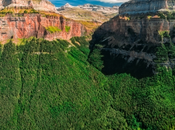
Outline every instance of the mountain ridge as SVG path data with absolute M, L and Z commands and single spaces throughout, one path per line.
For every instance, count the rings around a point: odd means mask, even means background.
M 102 6 L 98 5 L 91 4 L 87 4 L 75 6 L 73 6 L 68 3 L 67 2 L 64 6 L 58 7 L 57 8 L 58 11 L 65 10 L 68 8 L 80 8 L 84 10 L 93 11 L 102 12 L 107 14 L 112 13 L 118 13 L 119 6 L 107 7 Z
M 92 33 L 103 23 L 109 20 L 113 17 L 117 15 L 118 13 L 118 6 L 110 7 L 105 7 L 96 5 L 88 4 L 81 5 L 77 6 L 73 6 L 68 3 L 65 4 L 65 5 L 59 8 L 57 8 L 59 14 L 63 15 L 68 18 L 70 18 L 81 23 L 85 26 L 88 31 L 88 32 Z

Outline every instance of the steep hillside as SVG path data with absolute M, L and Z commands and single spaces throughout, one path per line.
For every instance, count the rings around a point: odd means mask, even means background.
M 94 53 L 94 57 L 90 57 L 91 64 L 87 60 L 90 51 L 88 47 L 89 43 L 83 38 L 71 38 L 71 44 L 63 40 L 48 41 L 41 39 L 23 39 L 23 44 L 18 46 L 10 42 L 4 45 L 0 45 L 0 117 L 0 129 L 12 129 L 16 130 L 31 129 L 41 130 L 56 129 L 91 129 L 89 130 L 107 129 L 148 130 L 157 130 L 161 129 L 166 130 L 174 129 L 175 123 L 175 104 L 175 92 L 174 88 L 175 76 L 171 73 L 162 68 L 162 73 L 153 77 L 146 78 L 139 80 L 126 74 L 117 74 L 109 76 L 104 75 L 94 67 L 93 68 L 92 64 L 102 67 L 101 55 L 98 53 Z
M 115 16 L 116 14 L 117 16 L 117 13 L 105 14 L 101 12 L 90 11 L 81 9 L 82 8 L 68 8 L 68 9 L 60 11 L 58 12 L 61 14 L 65 16 L 66 17 L 76 20 L 88 21 L 92 21 L 102 23 L 109 20 L 111 18 Z
M 99 26 L 103 23 L 109 20 L 113 17 L 117 15 L 118 14 L 118 10 L 115 9 L 115 11 L 111 11 L 112 9 L 111 10 L 106 7 L 108 9 L 104 9 L 102 8 L 104 7 L 100 6 L 99 10 L 91 9 L 94 7 L 91 7 L 89 8 L 90 5 L 88 3 L 87 5 L 74 7 L 68 4 L 62 7 L 60 8 L 62 9 L 58 9 L 58 13 L 64 15 L 65 17 L 73 19 L 80 22 L 86 27 L 89 32 L 92 32 Z M 95 6 L 94 8 L 97 6 L 93 5 Z

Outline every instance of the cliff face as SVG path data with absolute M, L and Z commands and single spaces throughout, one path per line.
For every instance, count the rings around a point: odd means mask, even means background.
M 159 31 L 163 31 L 168 30 L 171 32 L 172 32 L 174 28 L 173 28 L 175 24 L 175 20 L 171 20 L 169 21 L 165 19 L 155 18 L 148 19 L 146 18 L 140 19 L 126 20 L 122 17 L 118 16 L 105 23 L 97 29 L 93 36 L 94 37 L 93 41 L 99 40 L 102 38 L 112 37 L 116 37 L 114 39 L 110 41 L 110 44 L 115 45 L 128 44 L 132 44 L 137 41 L 144 41 L 146 44 L 157 45 L 155 44 L 160 45 L 162 42 L 161 38 L 159 34 Z
M 2 0 L 0 0 L 0 10 L 2 10 L 4 8 L 2 2 Z
M 164 11 L 168 10 L 166 9 L 173 10 L 175 5 L 175 0 L 131 0 L 131 1 L 124 3 L 120 8 L 120 14 L 131 14 L 142 13 L 151 12 L 155 12 L 159 10 L 163 10 L 161 11 L 166 10 Z
M 85 30 L 83 25 L 72 20 L 68 20 L 63 18 L 62 16 L 58 17 L 41 17 L 41 15 L 39 14 L 24 14 L 24 16 L 18 17 L 13 17 L 10 15 L 6 15 L 5 17 L 1 17 L 0 20 L 0 41 L 4 41 L 9 39 L 13 37 L 14 39 L 23 38 L 28 38 L 32 36 L 39 38 L 44 38 L 48 40 L 52 40 L 56 39 L 56 38 L 69 40 L 72 37 L 77 36 L 81 36 L 84 34 Z M 53 32 L 52 33 L 46 29 L 48 28 L 46 27 L 55 27 L 60 29 L 59 31 Z M 67 31 L 66 32 L 66 27 L 71 28 Z
M 0 0 L 0 7 L 2 2 L 2 6 L 5 7 L 11 8 L 12 7 L 18 8 L 19 6 L 19 8 L 21 7 L 25 8 L 23 7 L 29 8 L 27 7 L 32 7 L 36 10 L 43 11 L 47 11 L 56 12 L 56 8 L 52 3 L 47 0 Z
M 130 15 L 124 15 L 123 10 L 127 11 L 128 7 L 122 8 L 129 3 L 124 4 L 120 9 L 120 14 L 109 21 L 105 23 L 97 29 L 93 36 L 93 38 L 91 42 L 91 46 L 90 46 L 92 50 L 99 47 L 96 46 L 101 45 L 101 53 L 105 57 L 103 58 L 104 64 L 103 72 L 106 74 L 121 73 L 129 73 L 137 77 L 142 78 L 140 77 L 150 76 L 157 73 L 157 65 L 161 66 L 165 66 L 167 69 L 171 67 L 171 69 L 175 67 L 175 59 L 174 54 L 172 57 L 172 52 L 174 52 L 175 38 L 175 19 L 167 19 L 166 14 L 164 19 L 159 16 L 155 13 L 151 13 L 148 11 L 150 15 L 144 14 L 140 14 L 136 10 L 135 14 Z M 146 0 L 151 3 L 149 4 L 154 4 L 155 1 L 150 1 Z M 132 0 L 130 3 L 135 3 L 136 1 Z M 158 48 L 161 48 L 158 53 Z M 140 2 L 147 2 L 145 0 Z

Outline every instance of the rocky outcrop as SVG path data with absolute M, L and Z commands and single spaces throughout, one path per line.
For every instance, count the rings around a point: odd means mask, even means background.
M 68 8 L 73 8 L 73 6 L 68 3 L 65 4 L 65 5 L 57 8 L 58 12 L 60 10 L 64 10 Z
M 138 15 L 134 17 L 129 17 L 131 18 L 130 20 L 126 20 L 124 17 L 118 16 L 117 16 L 109 21 L 109 22 L 104 23 L 103 25 L 98 28 L 94 34 L 94 40 L 99 40 L 103 37 L 104 38 L 111 36 L 116 37 L 112 40 L 116 40 L 114 41 L 110 40 L 110 44 L 114 46 L 117 45 L 128 44 L 132 44 L 137 41 L 140 40 L 140 41 L 144 41 L 144 43 L 154 45 L 160 45 L 162 42 L 161 37 L 160 39 L 159 31 L 163 31 L 168 30 L 171 32 L 173 31 L 175 24 L 175 20 L 171 20 L 169 21 L 165 19 L 158 18 L 154 18 L 148 19 L 147 16 Z M 140 20 L 141 17 L 145 17 L 141 19 Z
M 167 9 L 169 10 L 173 10 L 175 7 L 175 0 L 132 0 L 130 1 L 125 3 L 121 5 L 120 10 L 119 8 L 120 12 L 118 13 L 123 14 L 131 14 L 146 13 L 161 11 L 167 11 Z
M 140 78 L 153 75 L 153 74 L 157 73 L 157 65 L 166 67 L 171 69 L 175 67 L 175 55 L 172 56 L 173 49 L 175 45 L 175 20 L 166 18 L 166 14 L 162 14 L 165 18 L 161 18 L 156 12 L 152 13 L 152 10 L 145 10 L 149 12 L 140 15 L 140 11 L 143 7 L 144 10 L 147 7 L 146 2 L 150 5 L 154 5 L 155 0 L 133 0 L 129 2 L 124 4 L 120 8 L 120 14 L 109 21 L 105 23 L 96 30 L 93 36 L 90 47 L 92 51 L 96 48 L 99 48 L 99 44 L 101 47 L 101 53 L 105 57 L 103 58 L 104 64 L 103 72 L 106 74 L 121 73 L 129 73 L 134 76 Z M 161 0 L 157 0 L 157 10 L 160 7 L 165 7 L 168 5 L 164 4 L 160 5 Z M 134 5 L 135 3 L 139 4 L 144 3 L 141 7 Z M 133 15 L 128 15 L 128 14 L 129 11 Z M 132 11 L 135 9 L 140 9 L 136 11 Z M 159 47 L 159 53 L 157 51 Z M 124 15 L 126 13 L 127 15 Z
M 22 38 L 28 38 L 32 36 L 39 38 L 44 38 L 47 40 L 53 40 L 57 38 L 60 39 L 64 39 L 68 40 L 72 37 L 77 36 L 82 36 L 85 32 L 84 26 L 72 20 L 68 20 L 62 17 L 63 16 L 57 17 L 52 17 L 54 16 L 46 17 L 41 17 L 41 15 L 39 14 L 24 14 L 23 16 L 19 17 L 18 16 L 16 17 L 9 15 L 4 16 L 6 17 L 1 17 L 0 20 L 0 40 L 1 42 L 7 40 L 11 38 L 15 39 Z M 46 29 L 49 27 L 55 27 L 60 29 L 59 31 L 51 32 Z M 68 30 L 64 29 L 67 27 L 71 29 Z
M 72 6 L 68 3 L 63 6 L 59 8 L 57 8 L 58 11 L 65 10 L 71 8 L 78 8 L 89 11 L 102 12 L 107 14 L 118 13 L 119 11 L 119 6 L 107 7 L 97 5 L 87 4 L 76 6 Z
M 3 7 L 12 8 L 12 7 L 17 8 L 22 8 L 20 7 L 27 8 L 31 7 L 34 8 L 36 10 L 41 11 L 45 11 L 56 12 L 56 8 L 50 1 L 46 0 L 2 0 L 2 3 Z M 1 0 L 0 0 L 0 4 L 1 2 Z
M 2 0 L 0 0 L 0 10 L 2 10 L 4 8 L 2 2 Z
M 40 2 L 32 1 L 33 2 L 33 6 L 35 10 L 47 11 L 56 12 L 57 11 L 56 8 L 50 1 L 46 0 L 40 0 Z

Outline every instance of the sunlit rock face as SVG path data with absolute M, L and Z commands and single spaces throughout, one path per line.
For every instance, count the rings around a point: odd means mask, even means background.
M 175 0 L 132 0 L 130 1 L 125 3 L 121 5 L 120 10 L 119 8 L 119 13 L 122 14 L 133 14 L 140 13 L 155 12 L 161 10 L 163 11 L 168 9 L 169 10 L 173 10 L 175 6 Z
M 4 8 L 2 2 L 2 0 L 0 0 L 0 10 Z
M 72 20 L 68 20 L 62 17 L 63 16 L 55 17 L 51 17 L 53 16 L 47 17 L 43 17 L 39 14 L 24 14 L 24 15 L 20 17 L 16 16 L 16 17 L 10 14 L 3 17 L 1 17 L 0 20 L 0 43 L 9 39 L 13 37 L 14 40 L 19 39 L 32 37 L 43 38 L 47 40 L 63 39 L 68 40 L 73 37 L 78 36 L 78 37 L 83 36 L 86 30 L 85 29 L 83 25 L 79 23 Z M 60 31 L 53 33 L 49 32 L 46 28 L 51 26 L 56 27 L 60 29 Z M 70 27 L 70 30 L 68 31 L 65 30 L 66 26 Z
M 1 10 L 1 5 L 4 7 L 10 7 L 8 8 L 15 7 L 15 8 L 24 7 L 28 8 L 30 7 L 34 8 L 36 10 L 43 11 L 47 11 L 56 12 L 56 8 L 50 1 L 46 0 L 2 0 L 2 1 L 0 0 L 0 8 Z

